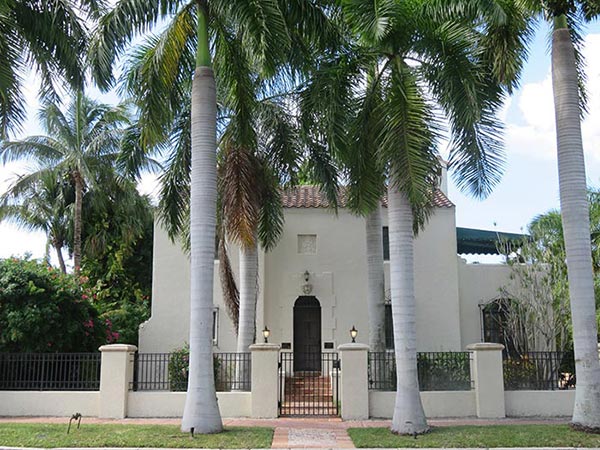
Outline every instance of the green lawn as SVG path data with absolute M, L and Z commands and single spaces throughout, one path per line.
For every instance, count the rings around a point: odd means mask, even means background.
M 70 434 L 66 435 L 68 420 L 63 424 L 0 424 L 0 445 L 4 446 L 49 448 L 58 447 L 160 447 L 183 448 L 189 447 L 202 448 L 270 448 L 273 435 L 273 428 L 230 427 L 222 433 L 210 435 L 197 435 L 192 439 L 189 434 L 181 433 L 178 426 L 164 425 L 111 425 L 86 424 L 83 418 L 80 430 L 76 429 L 76 423 L 72 424 Z
M 388 428 L 357 428 L 349 429 L 348 432 L 356 447 L 360 448 L 439 447 L 462 447 L 466 448 L 483 447 L 600 447 L 600 434 L 589 434 L 572 430 L 568 425 L 490 425 L 488 426 L 453 426 L 432 428 L 431 432 L 414 438 L 392 434 Z

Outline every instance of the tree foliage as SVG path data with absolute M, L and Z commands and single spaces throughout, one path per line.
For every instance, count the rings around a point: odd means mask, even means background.
M 29 259 L 8 258 L 0 261 L 0 352 L 85 352 L 96 351 L 99 345 L 114 341 L 115 337 L 108 323 L 101 320 L 91 301 L 91 294 L 74 275 L 64 274 L 42 262 Z

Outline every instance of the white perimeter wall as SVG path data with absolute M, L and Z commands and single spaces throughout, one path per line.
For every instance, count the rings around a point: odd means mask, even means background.
M 555 391 L 505 391 L 505 396 L 506 414 L 510 417 L 523 417 L 540 416 L 544 417 L 571 416 L 573 412 L 575 394 L 575 390 L 559 390 Z
M 429 391 L 427 392 L 421 392 L 421 398 L 426 416 L 427 418 L 461 417 L 476 417 L 475 391 Z M 369 413 L 371 418 L 391 418 L 393 414 L 396 392 L 391 392 L 369 391 Z
M 128 417 L 136 418 L 169 417 L 182 417 L 186 394 L 185 392 L 130 392 L 128 399 Z M 222 417 L 251 417 L 251 392 L 219 392 L 217 395 L 219 408 Z
M 99 392 L 19 391 L 0 391 L 0 416 L 42 416 L 67 417 L 77 412 L 81 413 L 85 417 L 99 417 Z M 186 392 L 129 392 L 127 402 L 127 417 L 182 417 Z M 251 417 L 251 392 L 219 392 L 217 394 L 219 407 L 222 417 Z
M 98 391 L 89 392 L 85 391 L 62 392 L 56 391 L 0 391 L 0 416 L 70 416 L 77 412 L 87 417 L 99 415 L 99 400 L 100 396 Z

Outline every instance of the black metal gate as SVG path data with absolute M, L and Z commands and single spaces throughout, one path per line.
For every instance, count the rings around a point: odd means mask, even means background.
M 338 353 L 311 353 L 300 355 L 294 354 L 297 352 L 281 352 L 279 359 L 279 373 L 278 400 L 280 416 L 339 416 L 339 372 L 340 366 Z M 316 370 L 294 370 L 294 361 L 309 361 L 311 366 Z

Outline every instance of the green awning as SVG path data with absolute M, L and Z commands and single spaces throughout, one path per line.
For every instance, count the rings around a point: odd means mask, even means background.
M 493 231 L 456 227 L 457 239 L 457 254 L 500 254 L 497 247 L 499 240 L 512 242 L 517 244 L 528 238 L 528 235 L 523 234 L 499 232 Z

